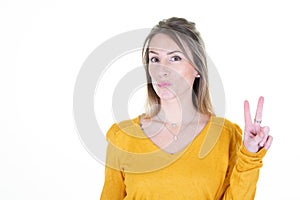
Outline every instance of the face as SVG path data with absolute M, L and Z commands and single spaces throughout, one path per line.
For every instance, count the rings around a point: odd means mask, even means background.
M 195 79 L 198 73 L 179 47 L 168 35 L 164 34 L 156 34 L 151 40 L 149 44 L 149 73 L 151 77 L 153 86 L 157 94 L 161 100 L 169 100 L 174 99 L 178 97 L 182 98 L 187 97 L 191 97 L 192 91 L 192 87 Z

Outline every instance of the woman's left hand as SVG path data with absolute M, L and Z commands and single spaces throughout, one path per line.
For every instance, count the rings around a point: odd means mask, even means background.
M 258 152 L 261 148 L 265 148 L 267 150 L 269 149 L 272 143 L 273 137 L 269 134 L 270 128 L 267 126 L 262 127 L 261 124 L 264 99 L 263 97 L 259 97 L 256 113 L 254 120 L 255 121 L 252 121 L 250 111 L 249 102 L 247 101 L 244 102 L 244 113 L 245 123 L 244 136 L 243 143 L 247 150 L 254 153 Z

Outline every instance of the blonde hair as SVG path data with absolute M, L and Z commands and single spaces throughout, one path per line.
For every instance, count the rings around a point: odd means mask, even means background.
M 201 37 L 199 32 L 195 29 L 195 23 L 190 22 L 183 18 L 172 17 L 168 19 L 161 21 L 155 26 L 152 29 L 146 38 L 143 47 L 142 55 L 143 63 L 145 68 L 147 81 L 147 94 L 146 117 L 151 117 L 155 115 L 159 112 L 160 108 L 160 99 L 156 93 L 153 87 L 151 77 L 149 73 L 149 45 L 151 40 L 155 35 L 160 33 L 168 35 L 178 46 L 193 65 L 200 75 L 200 78 L 195 78 L 193 85 L 193 92 L 192 96 L 193 102 L 194 107 L 201 113 L 210 115 L 214 115 L 209 89 L 208 74 L 207 63 L 204 43 Z

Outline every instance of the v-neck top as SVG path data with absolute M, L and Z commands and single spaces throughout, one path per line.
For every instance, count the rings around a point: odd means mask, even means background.
M 246 200 L 254 199 L 259 172 L 266 150 L 262 149 L 257 153 L 249 153 L 242 144 L 242 131 L 239 126 L 224 118 L 212 117 L 194 140 L 181 151 L 173 154 L 167 152 L 157 146 L 153 142 L 143 131 L 140 126 L 140 116 L 132 119 L 113 124 L 107 133 L 107 138 L 108 142 L 105 173 L 105 181 L 100 200 L 161 200 L 195 200 L 241 199 Z

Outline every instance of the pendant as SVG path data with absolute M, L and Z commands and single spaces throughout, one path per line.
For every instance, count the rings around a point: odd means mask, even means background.
M 177 135 L 173 135 L 175 136 L 173 137 L 176 142 L 178 138 Z

